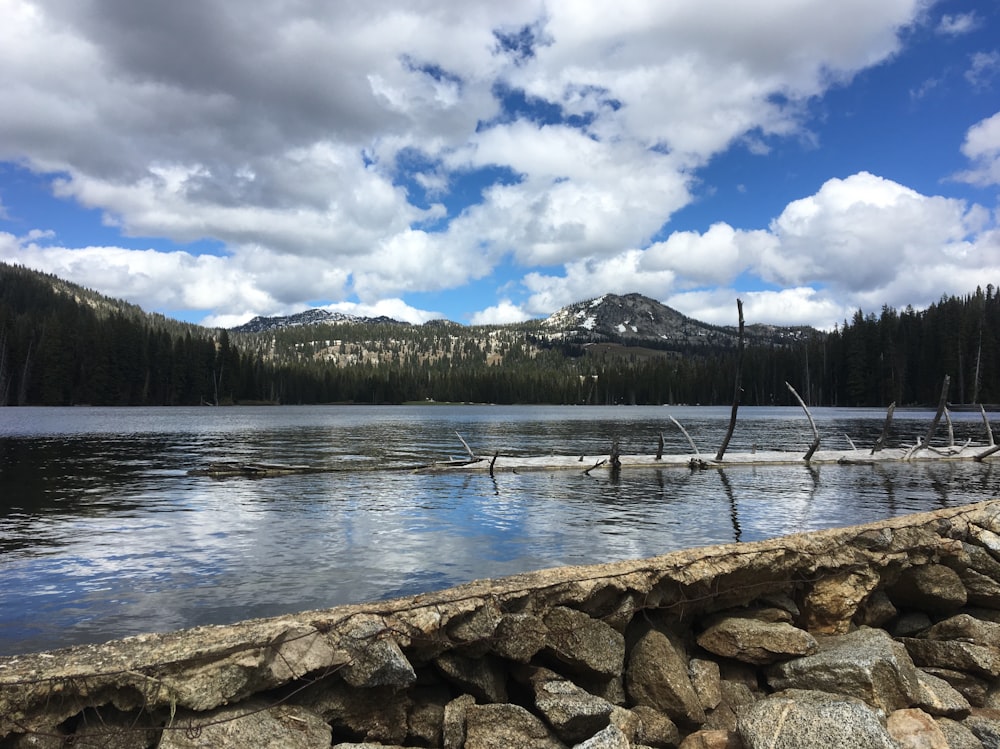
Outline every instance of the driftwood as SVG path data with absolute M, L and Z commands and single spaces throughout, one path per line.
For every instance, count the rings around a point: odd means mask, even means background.
M 980 409 L 987 435 L 989 444 L 991 447 L 996 444 L 993 432 L 984 406 L 980 405 Z
M 786 381 L 786 386 L 804 410 L 814 435 L 814 439 L 804 457 L 804 461 L 808 463 L 818 448 L 820 443 L 820 436 L 813 418 L 806 405 L 803 400 L 792 385 Z
M 223 462 L 210 464 L 204 468 L 190 470 L 188 475 L 201 475 L 215 477 L 243 476 L 256 478 L 318 472 L 322 472 L 326 469 L 318 468 L 307 465 L 297 465 L 274 463 L 250 462 Z
M 896 403 L 892 402 L 888 408 L 885 422 L 880 436 L 876 441 L 871 451 L 872 455 L 883 449 L 885 441 L 888 436 L 895 408 L 896 408 Z
M 698 449 L 690 435 L 684 427 L 672 416 L 669 416 L 670 420 L 677 426 L 679 430 L 683 433 L 691 447 L 693 453 L 700 458 L 700 453 Z
M 742 370 L 744 347 L 744 319 L 742 301 L 737 299 L 739 329 L 738 350 L 733 401 L 728 429 L 724 439 L 715 457 L 715 461 L 722 461 L 734 431 L 736 422 L 738 409 L 741 398 L 742 388 Z
M 943 382 L 942 389 L 937 410 L 926 435 L 923 440 L 917 443 L 912 449 L 907 457 L 907 459 L 917 452 L 924 449 L 928 448 L 939 423 L 947 407 L 947 396 L 950 384 L 950 375 L 945 375 Z

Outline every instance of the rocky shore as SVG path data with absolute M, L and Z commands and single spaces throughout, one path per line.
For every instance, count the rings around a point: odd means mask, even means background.
M 685 749 L 1000 748 L 1000 500 L 858 526 L 758 542 L 693 549 L 646 560 L 542 571 L 408 598 L 122 640 L 104 644 L 0 659 L 0 748 L 86 746 L 116 749 L 265 747 L 312 748 L 442 747 L 449 749 L 681 747 Z

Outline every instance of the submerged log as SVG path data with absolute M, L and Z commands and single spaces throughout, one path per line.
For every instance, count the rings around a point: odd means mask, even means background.
M 215 477 L 245 476 L 250 477 L 264 477 L 315 472 L 322 472 L 328 469 L 318 468 L 307 465 L 297 465 L 277 463 L 249 462 L 224 462 L 220 463 L 213 463 L 203 468 L 190 470 L 188 475 L 199 475 Z

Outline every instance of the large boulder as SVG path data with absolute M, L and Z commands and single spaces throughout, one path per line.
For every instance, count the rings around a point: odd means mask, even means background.
M 584 690 L 567 680 L 545 669 L 540 669 L 531 678 L 536 708 L 552 727 L 559 738 L 569 743 L 575 743 L 586 739 L 601 731 L 609 725 L 611 715 L 615 708 L 611 703 Z
M 823 692 L 790 690 L 756 702 L 740 711 L 738 731 L 747 749 L 900 749 L 881 722 L 879 716 L 870 706 L 859 700 Z
M 350 627 L 341 638 L 340 645 L 350 655 L 350 659 L 343 669 L 343 679 L 352 686 L 362 688 L 385 686 L 398 688 L 410 686 L 416 679 L 415 672 L 381 617 L 373 616 L 357 616 L 350 621 Z
M 464 749 L 510 749 L 514 747 L 533 747 L 533 749 L 566 749 L 566 745 L 557 739 L 541 720 L 522 707 L 510 704 L 492 704 L 490 705 L 469 705 L 466 711 L 466 720 Z
M 650 627 L 639 638 L 631 649 L 626 674 L 626 690 L 633 703 L 652 707 L 666 714 L 673 720 L 680 720 L 687 723 L 700 724 L 705 721 L 705 712 L 689 676 L 687 659 L 681 648 L 675 646 L 663 631 Z
M 697 643 L 706 650 L 717 655 L 756 665 L 765 665 L 793 657 L 807 655 L 819 650 L 815 638 L 807 632 L 783 621 L 773 622 L 750 618 L 727 616 L 716 621 L 698 636 Z
M 918 665 L 943 669 L 955 669 L 976 675 L 994 679 L 1000 676 L 1000 650 L 989 646 L 983 646 L 957 640 L 932 640 L 917 638 L 900 638 L 913 660 Z
M 818 634 L 843 634 L 849 631 L 852 620 L 860 607 L 880 582 L 879 575 L 871 570 L 865 570 L 839 572 L 827 575 L 816 581 L 803 600 L 803 625 L 811 632 Z
M 920 698 L 920 686 L 916 668 L 906 650 L 882 630 L 862 628 L 851 633 L 825 638 L 820 642 L 820 650 L 815 654 L 771 666 L 767 680 L 774 690 L 792 689 L 807 689 L 853 696 L 887 712 L 916 705 Z
M 956 611 L 967 603 L 968 593 L 959 574 L 951 568 L 940 564 L 926 564 L 909 568 L 902 573 L 900 577 L 886 592 L 893 603 L 898 607 L 915 609 L 931 614 L 948 614 Z
M 573 672 L 585 675 L 610 677 L 622 675 L 625 657 L 625 642 L 622 634 L 602 621 L 594 619 L 583 612 L 566 607 L 556 606 L 545 615 L 543 621 L 548 631 L 547 649 Z

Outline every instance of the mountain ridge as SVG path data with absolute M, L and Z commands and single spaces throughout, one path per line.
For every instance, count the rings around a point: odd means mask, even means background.
M 617 342 L 625 345 L 656 344 L 656 348 L 732 346 L 738 341 L 738 328 L 734 326 L 716 326 L 690 317 L 656 300 L 638 293 L 620 295 L 608 293 L 603 295 L 564 306 L 546 318 L 505 325 L 465 325 L 444 319 L 431 320 L 421 326 L 383 316 L 376 318 L 352 315 L 320 308 L 315 308 L 288 316 L 256 317 L 247 323 L 229 329 L 236 333 L 259 333 L 320 325 L 390 325 L 463 329 L 499 328 L 510 329 L 521 327 L 535 329 L 534 334 L 551 343 L 578 344 Z M 807 326 L 781 326 L 757 324 L 745 327 L 745 337 L 755 342 L 791 343 L 820 332 Z

